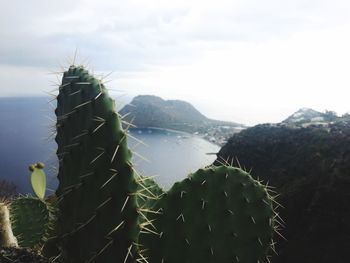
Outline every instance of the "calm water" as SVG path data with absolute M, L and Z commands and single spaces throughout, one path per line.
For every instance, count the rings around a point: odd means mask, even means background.
M 138 143 L 131 138 L 129 138 L 129 144 L 136 153 L 142 156 L 134 155 L 134 164 L 137 170 L 142 174 L 151 176 L 155 176 L 156 181 L 165 188 L 169 188 L 174 182 L 182 179 L 187 176 L 190 172 L 194 172 L 198 169 L 212 163 L 215 159 L 216 155 L 208 155 L 207 153 L 217 152 L 219 147 L 200 138 L 195 136 L 162 130 L 150 129 L 135 129 L 130 134 L 142 140 L 147 146 Z M 146 160 L 142 159 L 142 157 L 148 158 Z
M 53 109 L 47 104 L 48 98 L 0 98 L 0 178 L 12 181 L 17 185 L 20 192 L 25 193 L 31 192 L 29 177 L 28 165 L 40 161 L 46 163 L 46 172 L 48 176 L 48 188 L 52 191 L 56 188 L 57 184 L 56 177 L 56 170 L 52 167 L 56 166 L 57 160 L 55 153 L 57 147 L 52 136 L 50 139 L 50 125 L 54 125 L 54 121 Z M 152 176 L 156 176 L 155 178 L 163 187 L 167 188 L 172 185 L 175 181 L 183 179 L 187 174 L 213 162 L 216 155 L 207 155 L 206 153 L 218 152 L 219 147 L 200 138 L 185 134 L 161 130 L 151 129 L 135 129 L 130 131 L 130 134 L 143 142 L 143 145 L 130 138 L 129 143 L 131 149 L 135 152 L 133 161 L 140 174 Z

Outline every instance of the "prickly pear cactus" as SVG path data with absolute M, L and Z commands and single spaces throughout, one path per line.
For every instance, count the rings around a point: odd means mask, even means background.
M 274 230 L 274 213 L 272 201 L 265 187 L 255 180 L 247 173 L 237 168 L 223 166 L 201 169 L 181 182 L 177 183 L 167 192 L 161 198 L 153 208 L 159 212 L 151 217 L 156 234 L 142 235 L 141 240 L 146 252 L 147 260 L 152 263 L 170 263 L 189 262 L 193 263 L 208 262 L 216 263 L 221 262 L 234 262 L 249 263 L 264 262 L 266 255 L 269 250 Z
M 65 263 L 74 262 L 134 262 L 136 253 L 135 246 L 140 229 L 136 196 L 138 186 L 131 162 L 131 153 L 127 146 L 127 137 L 121 126 L 121 119 L 116 111 L 114 102 L 101 82 L 90 74 L 82 67 L 71 66 L 64 74 L 57 98 L 57 108 L 55 112 L 57 116 L 57 132 L 56 141 L 58 145 L 57 155 L 59 159 L 59 186 L 56 193 L 58 199 L 60 214 L 58 222 L 58 235 L 61 251 L 60 261 Z
M 50 213 L 48 208 L 46 204 L 42 201 L 36 198 L 26 197 L 20 197 L 11 202 L 10 207 L 10 219 L 13 233 L 16 238 L 20 247 L 34 247 L 40 244 L 44 239 L 46 234 L 49 229 L 50 221 Z
M 42 200 L 44 199 L 46 190 L 46 175 L 43 169 L 44 168 L 44 164 L 42 163 L 37 163 L 29 166 L 29 170 L 31 171 L 31 182 L 32 188 L 37 197 Z
M 57 200 L 57 198 L 54 194 L 49 196 L 45 199 L 45 203 L 49 209 L 50 217 L 50 221 L 49 228 L 46 235 L 44 236 L 43 241 L 43 245 L 41 248 L 40 253 L 47 258 L 52 260 L 56 259 L 60 252 L 58 245 L 59 245 L 57 234 L 57 219 L 59 214 Z
M 143 183 L 139 183 L 138 189 L 137 202 L 139 209 L 139 224 L 144 230 L 140 231 L 139 240 L 142 240 L 142 235 L 157 234 L 155 227 L 150 218 L 154 217 L 154 213 L 158 213 L 154 209 L 157 203 L 161 197 L 164 193 L 163 189 L 155 182 L 153 178 L 149 177 L 141 176 L 138 181 Z M 143 255 L 144 246 L 138 241 L 138 252 Z M 146 260 L 142 262 L 147 263 Z
M 143 207 L 149 209 L 153 209 L 160 198 L 164 193 L 163 189 L 155 182 L 153 178 L 150 177 L 140 176 L 139 180 L 138 189 L 137 201 L 139 207 Z

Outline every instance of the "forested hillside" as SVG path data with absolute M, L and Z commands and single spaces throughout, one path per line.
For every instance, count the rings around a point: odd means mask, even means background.
M 277 235 L 277 251 L 279 255 L 274 257 L 272 262 L 277 263 L 313 262 L 336 263 L 348 262 L 350 254 L 349 246 L 350 242 L 350 142 L 350 124 L 344 120 L 324 126 L 310 126 L 306 128 L 289 127 L 284 125 L 272 125 L 268 124 L 255 126 L 233 136 L 218 154 L 217 164 L 225 160 L 233 161 L 234 165 L 240 165 L 248 170 L 252 169 L 252 175 L 275 187 L 275 191 L 280 194 L 277 200 L 285 208 L 280 208 L 280 214 L 285 223 L 285 227 L 280 233 L 288 240 L 286 241 Z

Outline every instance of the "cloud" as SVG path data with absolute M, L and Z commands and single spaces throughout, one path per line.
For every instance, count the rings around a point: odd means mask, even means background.
M 0 48 L 1 64 L 43 66 L 51 66 L 57 57 L 73 53 L 77 46 L 82 53 L 92 58 L 96 63 L 98 67 L 132 70 L 138 70 L 149 64 L 178 63 L 182 59 L 186 60 L 200 56 L 207 46 L 212 47 L 212 42 L 229 41 L 248 41 L 261 42 L 277 37 L 284 37 L 300 30 L 330 26 L 334 23 L 342 23 L 346 16 L 350 5 L 343 1 L 334 1 L 331 5 L 325 1 L 287 1 L 270 0 L 266 1 L 232 1 L 226 0 L 214 1 L 135 1 L 87 1 L 82 0 L 74 1 L 46 1 L 37 0 L 29 2 L 24 2 L 20 5 L 8 2 L 3 4 L 0 13 L 0 31 L 1 39 Z M 201 50 L 196 49 L 200 43 Z
M 166 98 L 178 98 L 190 100 L 203 109 L 204 113 L 214 118 L 224 118 L 228 120 L 235 120 L 242 119 L 246 123 L 256 123 L 263 120 L 277 122 L 281 120 L 299 108 L 307 106 L 322 111 L 326 109 L 331 109 L 343 113 L 350 110 L 346 99 L 349 94 L 348 89 L 350 82 L 348 75 L 350 71 L 350 26 L 346 25 L 333 29 L 311 32 L 302 32 L 296 33 L 290 37 L 258 43 L 245 43 L 241 42 L 221 44 L 221 48 L 212 50 L 199 59 L 191 63 L 180 66 L 155 67 L 151 72 L 135 74 L 119 78 L 115 82 L 115 86 L 122 86 L 126 83 L 132 84 L 127 91 L 137 94 L 145 90 L 162 96 Z
M 280 118 L 292 109 L 302 106 L 348 111 L 343 90 L 350 84 L 347 79 L 350 37 L 350 2 L 343 0 L 332 1 L 320 0 L 265 0 L 219 0 L 215 1 L 195 0 L 132 0 L 126 1 L 114 0 L 95 1 L 91 0 L 61 1 L 32 0 L 19 3 L 3 2 L 0 11 L 0 81 L 7 84 L 1 87 L 0 96 L 24 94 L 41 94 L 41 87 L 47 85 L 47 72 L 61 63 L 66 64 L 67 56 L 72 56 L 77 47 L 79 61 L 91 60 L 91 66 L 101 71 L 115 71 L 116 80 L 110 84 L 134 95 L 149 93 L 157 94 L 169 98 L 178 98 L 192 101 L 213 117 L 238 118 L 252 120 L 255 111 L 255 121 L 263 120 L 275 110 L 279 112 L 273 120 Z M 212 102 L 207 111 L 201 105 L 201 101 Z M 236 98 L 235 106 L 229 105 L 230 98 Z M 246 112 L 245 117 L 238 117 L 237 111 Z M 224 114 L 229 107 L 231 113 Z
M 171 37 L 171 32 L 166 32 L 164 25 L 172 22 L 182 15 L 182 10 L 166 11 L 164 7 L 145 8 L 145 5 L 137 5 L 134 0 L 128 4 L 122 1 L 107 1 L 97 4 L 92 1 L 76 1 L 71 5 L 67 2 L 54 2 L 34 1 L 29 5 L 15 7 L 10 4 L 5 4 L 5 8 L 0 11 L 1 22 L 0 33 L 3 40 L 0 45 L 1 64 L 14 65 L 51 66 L 57 58 L 74 52 L 75 48 L 79 48 L 80 52 L 92 58 L 96 63 L 98 67 L 106 68 L 117 67 L 117 70 L 130 70 L 134 68 L 137 70 L 145 64 L 169 60 L 183 52 L 185 58 L 188 53 L 183 47 L 179 48 L 179 43 L 176 39 Z

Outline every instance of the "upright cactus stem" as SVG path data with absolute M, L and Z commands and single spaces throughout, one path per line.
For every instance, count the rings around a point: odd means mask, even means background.
M 66 263 L 71 262 L 133 262 L 136 252 L 135 244 L 137 240 L 140 229 L 138 222 L 138 213 L 136 197 L 137 185 L 135 174 L 131 162 L 131 153 L 127 146 L 127 136 L 122 128 L 120 119 L 113 101 L 102 83 L 81 66 L 72 66 L 64 74 L 57 99 L 57 108 L 55 112 L 57 116 L 57 132 L 56 141 L 58 145 L 57 155 L 59 159 L 59 185 L 56 193 L 59 201 L 60 216 L 58 223 L 59 237 L 61 250 L 61 261 Z

